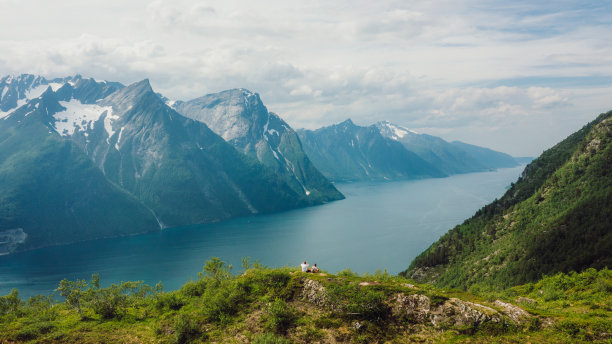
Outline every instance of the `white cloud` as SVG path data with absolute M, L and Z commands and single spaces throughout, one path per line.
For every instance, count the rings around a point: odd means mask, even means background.
M 441 0 L 428 2 L 399 0 L 367 1 L 308 1 L 264 0 L 256 2 L 211 0 L 205 1 L 185 0 L 131 1 L 127 3 L 117 0 L 35 2 L 0 0 L 0 11 L 7 14 L 0 25 L 5 34 L 0 40 L 0 74 L 31 72 L 53 77 L 78 73 L 128 83 L 148 77 L 157 90 L 172 98 L 186 99 L 234 87 L 245 87 L 260 93 L 265 103 L 295 126 L 318 127 L 351 117 L 358 123 L 367 124 L 384 118 L 409 126 L 427 128 L 454 137 L 473 127 L 474 143 L 492 143 L 477 131 L 487 132 L 505 126 L 508 132 L 522 133 L 527 126 L 539 125 L 560 133 L 576 129 L 573 121 L 553 121 L 553 115 L 571 119 L 571 113 L 590 115 L 606 110 L 608 96 L 600 88 L 611 85 L 601 80 L 612 73 L 611 5 L 567 1 L 550 5 L 529 1 L 506 2 L 469 0 L 460 2 Z M 524 150 L 535 153 L 547 147 L 541 141 L 520 138 L 525 142 Z M 582 77 L 580 86 L 555 81 Z

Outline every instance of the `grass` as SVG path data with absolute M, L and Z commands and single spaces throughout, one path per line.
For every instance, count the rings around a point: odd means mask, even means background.
M 428 284 L 416 284 L 412 281 L 382 272 L 362 276 L 344 271 L 335 275 L 326 273 L 312 274 L 302 273 L 293 268 L 270 269 L 250 266 L 240 275 L 232 275 L 229 268 L 216 258 L 208 261 L 198 279 L 184 285 L 180 290 L 167 292 L 132 282 L 100 289 L 97 277 L 84 284 L 63 282 L 64 286 L 78 286 L 78 300 L 82 313 L 77 309 L 73 294 L 70 302 L 57 302 L 41 295 L 24 302 L 16 291 L 0 298 L 0 342 L 83 343 L 189 343 L 193 342 L 254 343 L 404 343 L 408 341 L 427 343 L 506 343 L 529 342 L 537 343 L 591 342 L 610 343 L 612 326 L 609 320 L 612 315 L 612 271 L 605 269 L 550 276 L 537 282 L 506 289 L 501 291 L 475 287 L 469 292 L 439 289 Z M 508 322 L 485 322 L 468 326 L 455 324 L 436 326 L 396 314 L 396 295 L 427 295 L 433 308 L 443 305 L 452 298 L 484 305 L 500 311 L 493 301 L 500 300 L 518 305 L 531 314 L 529 320 L 519 324 Z M 305 283 L 309 280 L 325 294 L 325 303 L 317 304 L 304 297 Z M 65 296 L 76 290 L 62 289 Z

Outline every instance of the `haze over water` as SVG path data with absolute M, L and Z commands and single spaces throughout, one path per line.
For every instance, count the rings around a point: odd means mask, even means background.
M 98 240 L 43 249 L 0 257 L 0 295 L 6 294 L 13 288 L 18 288 L 22 297 L 51 293 L 61 279 L 90 278 L 92 273 L 99 273 L 103 285 L 130 280 L 142 280 L 152 285 L 161 280 L 167 290 L 176 289 L 189 280 L 196 278 L 206 259 L 214 255 L 234 265 L 234 272 L 240 271 L 241 258 L 247 256 L 257 259 L 264 265 L 272 266 L 297 265 L 304 260 L 317 264 L 324 270 L 335 272 L 348 268 L 360 273 L 386 269 L 394 275 L 408 267 L 412 259 L 448 230 L 473 215 L 475 211 L 496 198 L 501 197 L 510 183 L 516 180 L 525 166 L 489 172 L 458 175 L 445 178 L 390 182 L 365 182 L 336 184 L 347 199 L 324 205 L 275 214 L 247 217 L 217 223 L 175 228 L 137 236 Z

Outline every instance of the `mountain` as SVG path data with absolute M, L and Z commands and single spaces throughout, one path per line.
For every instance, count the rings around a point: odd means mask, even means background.
M 153 210 L 164 227 L 216 221 L 227 218 L 288 209 L 308 205 L 305 195 L 296 193 L 276 175 L 253 159 L 241 154 L 212 131 L 203 123 L 184 117 L 166 105 L 153 91 L 147 79 L 114 92 L 94 105 L 85 105 L 77 101 L 66 102 L 67 111 L 55 114 L 58 132 L 76 142 L 103 172 L 108 179 L 134 195 Z M 85 114 L 75 119 L 74 114 Z
M 19 249 L 30 249 L 57 244 L 158 230 L 159 226 L 152 212 L 144 206 L 134 197 L 107 180 L 103 174 L 81 150 L 76 144 L 61 137 L 54 132 L 54 118 L 50 115 L 63 109 L 57 100 L 50 85 L 40 97 L 32 100 L 0 121 L 0 255 Z
M 465 288 L 475 284 L 506 286 L 535 281 L 545 275 L 561 272 L 578 271 L 591 267 L 600 268 L 612 266 L 612 182 L 610 174 L 612 163 L 612 112 L 608 112 L 545 152 L 526 167 L 521 176 L 502 197 L 478 211 L 473 217 L 451 230 L 416 258 L 403 275 L 422 281 L 434 281 L 439 286 Z
M 165 104 L 146 79 L 129 86 L 77 76 L 52 81 L 29 75 L 3 78 L 3 90 L 12 95 L 0 123 L 0 253 L 104 237 L 144 232 L 166 227 L 208 222 L 253 214 L 280 211 L 315 204 L 304 190 L 297 192 L 284 175 L 280 175 L 251 156 L 241 153 L 201 122 L 184 117 Z
M 306 152 L 315 165 L 327 177 L 333 180 L 389 179 L 421 178 L 446 176 L 441 171 L 424 160 L 414 153 L 407 150 L 398 142 L 383 136 L 375 126 L 363 127 L 357 126 L 349 119 L 342 123 L 314 130 L 299 130 L 298 134 Z
M 121 83 L 102 81 L 98 82 L 91 78 L 84 78 L 80 75 L 73 76 L 48 80 L 40 76 L 28 74 L 23 74 L 18 76 L 6 76 L 0 79 L 0 118 L 3 118 L 19 107 L 40 96 L 48 87 L 57 92 L 58 99 L 62 100 L 77 99 L 83 103 L 92 104 L 113 92 L 124 87 Z
M 519 163 L 513 156 L 487 148 L 469 144 L 459 141 L 453 141 L 451 144 L 461 149 L 477 160 L 488 169 L 504 168 L 515 167 L 519 165 Z
M 315 168 L 306 154 L 296 133 L 290 126 L 277 115 L 268 111 L 257 94 L 244 89 L 233 89 L 214 94 L 211 94 L 185 102 L 179 101 L 172 103 L 174 109 L 181 114 L 196 121 L 202 122 L 241 152 L 258 160 L 277 174 L 297 193 L 303 193 L 310 204 L 315 204 L 344 198 L 340 192 Z
M 520 165 L 517 161 L 509 155 L 489 149 L 464 143 L 457 141 L 450 143 L 438 137 L 425 134 L 420 134 L 387 121 L 376 122 L 376 126 L 384 136 L 399 142 L 408 150 L 415 153 L 428 162 L 435 166 L 446 174 L 454 174 L 487 171 L 507 167 L 514 167 Z

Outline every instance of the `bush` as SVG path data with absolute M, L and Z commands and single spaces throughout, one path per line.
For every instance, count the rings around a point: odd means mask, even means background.
M 13 314 L 17 315 L 20 309 L 24 302 L 19 298 L 19 294 L 17 289 L 12 289 L 8 295 L 4 296 L 0 296 L 0 315 Z
M 204 314 L 210 321 L 217 322 L 222 322 L 230 316 L 234 315 L 248 302 L 248 293 L 243 286 L 243 285 L 234 281 L 226 281 L 215 288 L 209 288 L 202 297 L 203 301 L 202 310 Z
M 389 313 L 389 309 L 385 302 L 386 298 L 385 293 L 373 289 L 369 287 L 361 288 L 357 285 L 330 285 L 328 288 L 328 296 L 330 300 L 336 307 L 354 318 L 373 321 L 380 321 L 386 318 Z
M 175 292 L 170 292 L 168 293 L 160 293 L 155 296 L 155 307 L 159 310 L 166 308 L 172 310 L 178 310 L 183 307 L 187 303 Z
M 186 283 L 182 288 L 181 286 L 180 292 L 184 295 L 190 297 L 195 297 L 200 296 L 204 293 L 205 289 L 205 283 L 201 280 L 196 282 L 192 281 Z
M 294 323 L 297 318 L 294 309 L 288 306 L 284 300 L 276 298 L 268 307 L 267 316 L 265 322 L 265 328 L 279 334 L 284 334 Z
M 174 324 L 174 339 L 176 344 L 188 343 L 200 334 L 200 330 L 195 322 L 191 320 L 190 316 L 188 314 L 182 313 L 175 319 Z
M 97 290 L 92 292 L 90 304 L 95 314 L 99 315 L 104 319 L 120 318 L 125 315 L 126 309 L 128 302 L 128 297 L 122 293 L 120 286 L 113 284 L 111 287 Z

